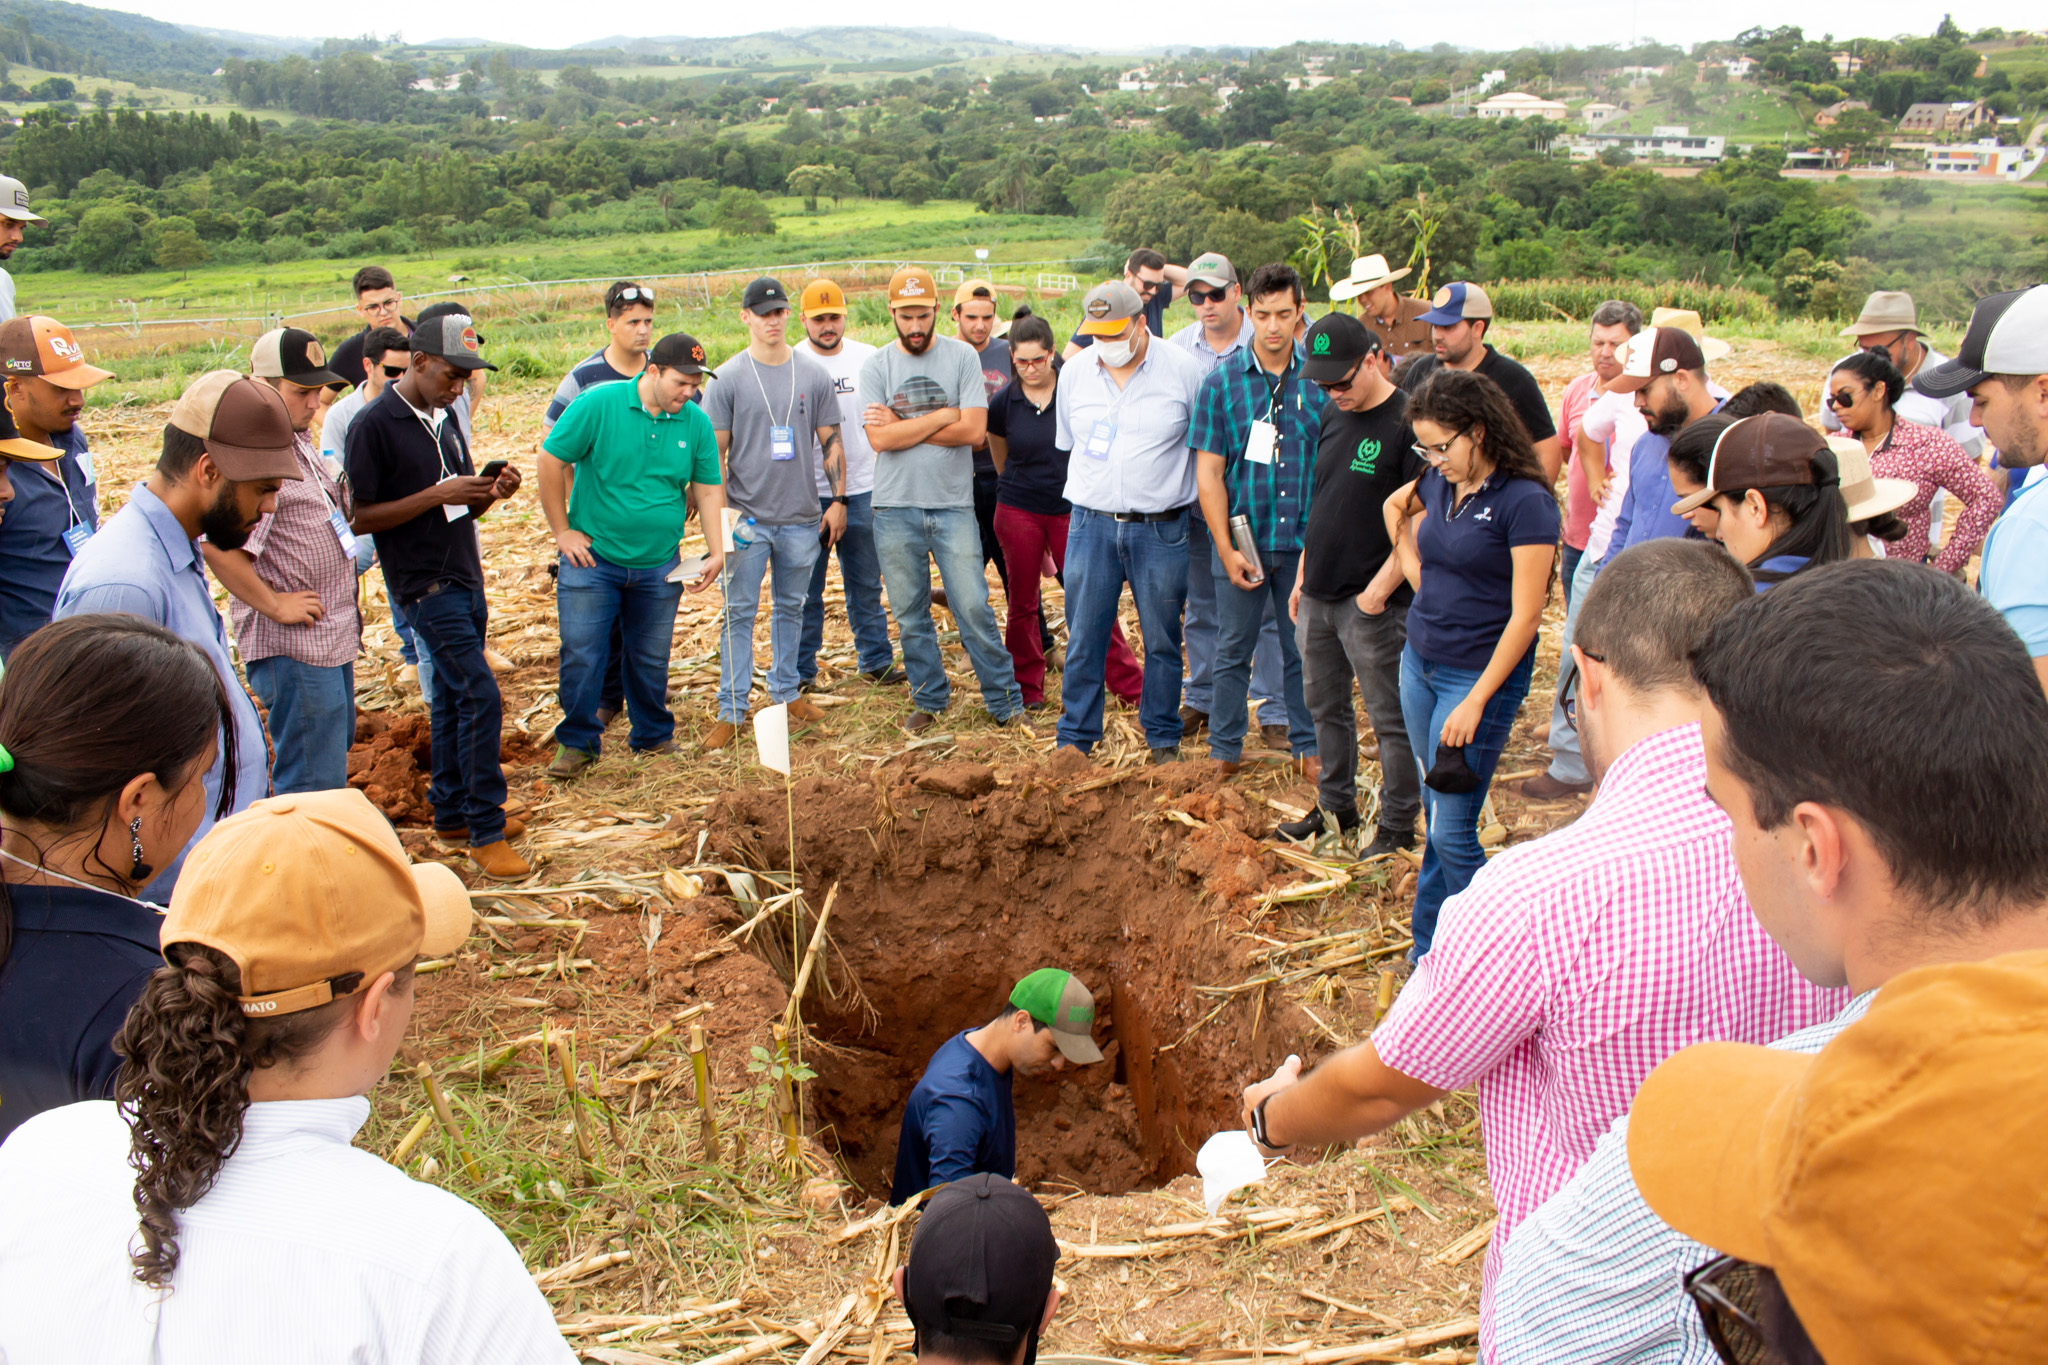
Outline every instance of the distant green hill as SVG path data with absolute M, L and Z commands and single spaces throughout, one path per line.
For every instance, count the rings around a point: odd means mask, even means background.
M 11 62 L 52 70 L 104 75 L 204 75 L 218 69 L 227 54 L 223 45 L 165 22 L 132 13 L 49 0 L 0 0 L 0 56 Z
M 1045 49 L 1015 44 L 984 34 L 944 28 L 899 28 L 874 26 L 800 28 L 727 37 L 700 38 L 676 36 L 640 38 L 613 36 L 575 44 L 578 49 L 619 49 L 630 53 L 665 56 L 686 62 L 713 62 L 763 66 L 822 61 L 861 63 L 919 58 L 929 61 L 1022 55 Z

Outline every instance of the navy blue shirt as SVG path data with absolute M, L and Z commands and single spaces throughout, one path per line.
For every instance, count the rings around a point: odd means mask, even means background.
M 1433 467 L 1420 475 L 1415 488 L 1427 511 L 1416 531 L 1422 578 L 1407 620 L 1407 643 L 1422 660 L 1442 667 L 1484 670 L 1512 614 L 1513 546 L 1557 545 L 1562 519 L 1554 494 L 1534 479 L 1506 477 L 1496 470 L 1476 493 L 1454 508 L 1455 489 Z
M 78 457 L 88 449 L 85 433 L 76 424 L 67 432 L 51 436 L 64 456 L 46 464 L 14 462 L 9 476 L 16 495 L 0 518 L 0 658 L 7 657 L 23 638 L 50 621 L 59 585 L 72 560 L 62 535 L 74 523 L 97 529 L 96 482 L 86 478 Z
M 1072 506 L 1063 496 L 1071 451 L 1057 448 L 1057 390 L 1048 395 L 1044 409 L 1037 408 L 1017 381 L 1004 385 L 989 401 L 988 432 L 1005 440 L 1008 449 L 997 492 L 997 502 L 1030 513 L 1054 516 L 1069 515 Z
M 1014 1179 L 1016 1147 L 1011 1075 L 997 1072 L 970 1043 L 965 1030 L 951 1038 L 935 1052 L 908 1099 L 900 1131 L 890 1202 L 895 1205 L 933 1186 L 985 1171 Z
M 120 1063 L 111 1043 L 150 974 L 163 963 L 158 948 L 161 919 L 151 908 L 113 893 L 62 886 L 8 885 L 13 931 L 10 952 L 0 966 L 0 1142 L 21 1123 L 45 1110 L 80 1101 L 109 1098 Z

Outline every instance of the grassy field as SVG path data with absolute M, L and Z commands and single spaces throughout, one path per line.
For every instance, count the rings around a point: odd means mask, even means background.
M 125 80 L 47 71 L 14 63 L 8 77 L 16 85 L 28 90 L 53 75 L 72 81 L 77 91 L 75 101 L 81 109 L 92 109 L 93 94 L 102 86 L 112 90 L 116 107 L 122 107 L 131 93 L 140 97 L 146 110 L 165 112 L 189 111 L 198 109 L 224 116 L 231 111 L 282 122 L 277 110 L 256 110 L 174 88 L 138 84 Z M 0 101 L 0 110 L 13 119 L 44 105 L 43 101 Z
M 1803 126 L 1791 106 L 1772 92 L 1749 85 L 1733 84 L 1725 87 L 1695 86 L 1696 110 L 1681 114 L 1665 99 L 1645 100 L 1651 87 L 1641 87 L 1627 97 L 1634 106 L 1601 129 L 1605 132 L 1649 133 L 1655 125 L 1686 125 L 1694 135 L 1722 135 L 1733 141 L 1776 141 L 1788 133 L 1798 134 Z

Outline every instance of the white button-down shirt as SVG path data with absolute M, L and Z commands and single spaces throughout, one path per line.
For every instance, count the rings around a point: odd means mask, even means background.
M 91 1361 L 103 1365 L 297 1365 L 373 1361 L 388 1365 L 517 1365 L 575 1360 L 517 1252 L 483 1214 L 453 1194 L 417 1181 L 350 1142 L 370 1113 L 366 1098 L 256 1103 L 245 1114 L 242 1142 L 209 1193 L 179 1216 L 181 1260 L 166 1295 L 136 1283 L 127 1254 L 137 1234 L 129 1129 L 113 1103 L 99 1100 L 47 1111 L 19 1127 L 0 1150 L 0 1357 L 9 1365 Z
M 1186 440 L 1195 405 L 1207 370 L 1186 351 L 1154 337 L 1147 344 L 1147 352 L 1121 389 L 1103 367 L 1098 349 L 1091 345 L 1063 367 L 1056 395 L 1056 445 L 1071 452 L 1064 497 L 1076 506 L 1103 513 L 1166 512 L 1190 506 L 1196 501 L 1195 457 Z M 1097 422 L 1107 422 L 1114 433 L 1105 459 L 1086 453 Z

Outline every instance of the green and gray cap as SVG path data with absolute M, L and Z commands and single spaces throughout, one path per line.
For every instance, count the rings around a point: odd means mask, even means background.
M 1199 281 L 1217 289 L 1225 289 L 1238 283 L 1236 272 L 1227 257 L 1215 252 L 1208 252 L 1200 256 L 1187 266 L 1187 275 L 1190 281 Z
M 1057 1047 L 1066 1059 L 1077 1064 L 1093 1064 L 1105 1059 L 1090 1035 L 1096 1011 L 1092 994 L 1074 975 L 1061 969 L 1045 968 L 1033 972 L 1018 982 L 1010 995 L 1010 1003 L 1050 1029 Z

